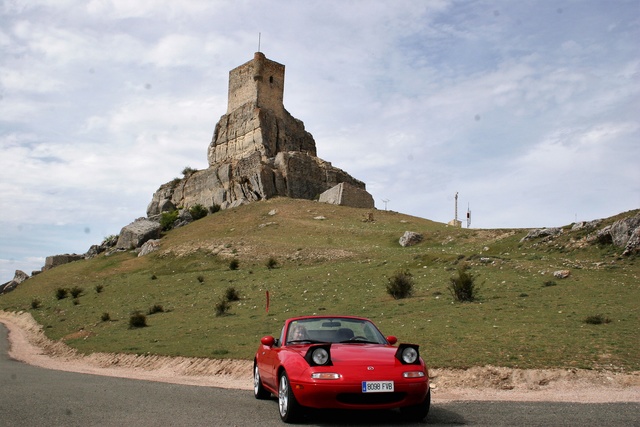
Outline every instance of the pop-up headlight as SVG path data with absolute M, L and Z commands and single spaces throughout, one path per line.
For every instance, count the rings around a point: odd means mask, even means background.
M 404 364 L 419 364 L 419 346 L 412 344 L 400 344 L 396 353 L 394 356 Z
M 321 345 L 311 346 L 308 350 L 305 356 L 305 360 L 309 363 L 310 366 L 331 366 L 332 364 L 330 353 L 331 344 L 323 344 Z

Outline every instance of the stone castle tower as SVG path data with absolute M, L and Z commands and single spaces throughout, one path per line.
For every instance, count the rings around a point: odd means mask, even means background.
M 305 130 L 303 122 L 290 115 L 283 105 L 285 66 L 266 58 L 262 52 L 256 52 L 252 60 L 229 71 L 228 110 L 216 124 L 214 134 L 207 153 L 209 168 L 188 174 L 184 178 L 164 184 L 155 192 L 147 210 L 148 217 L 153 218 L 164 212 L 200 204 L 206 207 L 218 205 L 223 209 L 277 196 L 308 199 L 320 198 L 321 201 L 358 207 L 374 208 L 373 198 L 365 189 L 365 184 L 327 162 L 317 157 L 315 142 L 312 135 Z M 348 187 L 349 191 L 331 192 L 344 195 L 340 198 L 319 196 L 340 184 L 341 189 Z

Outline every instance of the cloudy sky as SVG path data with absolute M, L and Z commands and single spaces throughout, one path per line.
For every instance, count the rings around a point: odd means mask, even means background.
M 319 156 L 366 183 L 379 209 L 388 209 L 446 223 L 454 217 L 454 195 L 459 191 L 459 217 L 464 220 L 468 206 L 472 212 L 472 228 L 557 226 L 609 216 L 640 207 L 640 0 L 367 1 L 117 0 L 0 0 L 0 284 L 10 280 L 17 268 L 28 273 L 43 266 L 46 255 L 83 252 L 145 213 L 153 191 L 188 167 L 207 168 L 206 152 L 217 120 L 226 112 L 228 71 L 252 58 L 259 42 L 266 57 L 286 65 L 284 106 L 315 138 Z

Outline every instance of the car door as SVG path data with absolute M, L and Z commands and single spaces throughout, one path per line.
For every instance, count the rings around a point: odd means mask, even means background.
M 277 382 L 276 373 L 279 362 L 279 352 L 280 352 L 283 340 L 284 327 L 279 340 L 278 338 L 272 346 L 267 346 L 262 344 L 258 356 L 257 361 L 263 383 L 270 388 L 277 390 Z

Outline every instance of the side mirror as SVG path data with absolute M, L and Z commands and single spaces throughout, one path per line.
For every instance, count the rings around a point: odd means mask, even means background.
M 271 347 L 273 346 L 275 342 L 275 338 L 272 336 L 266 336 L 262 338 L 261 339 L 261 344 L 266 346 Z
M 398 340 L 397 339 L 395 336 L 387 336 L 386 338 L 390 345 L 392 345 L 396 344 Z

